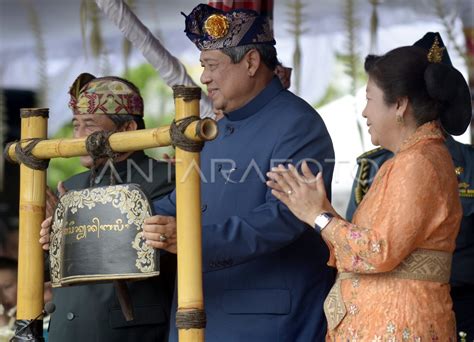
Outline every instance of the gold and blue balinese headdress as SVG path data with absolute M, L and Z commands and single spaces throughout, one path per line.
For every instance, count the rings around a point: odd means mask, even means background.
M 239 9 L 228 11 L 223 11 L 204 4 L 200 4 L 194 8 L 188 16 L 182 13 L 185 17 L 185 32 L 188 38 L 197 46 L 199 50 L 212 50 L 252 44 L 264 44 L 275 45 L 275 41 L 273 35 L 269 18 L 261 15 L 256 11 L 244 9 Z

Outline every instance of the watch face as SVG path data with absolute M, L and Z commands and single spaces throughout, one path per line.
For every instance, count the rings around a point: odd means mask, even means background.
M 315 227 L 320 231 L 324 229 L 329 223 L 334 216 L 332 214 L 328 213 L 323 213 L 319 215 L 318 215 L 315 220 Z

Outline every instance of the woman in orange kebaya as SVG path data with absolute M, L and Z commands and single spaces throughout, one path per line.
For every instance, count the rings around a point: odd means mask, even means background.
M 414 46 L 397 48 L 382 56 L 368 56 L 364 65 L 369 76 L 367 87 L 367 105 L 362 114 L 367 121 L 372 142 L 393 152 L 396 156 L 385 163 L 378 172 L 372 186 L 359 206 L 351 224 L 337 214 L 326 197 L 321 175 L 314 176 L 306 163 L 302 163 L 302 176 L 293 165 L 275 167 L 268 175 L 270 179 L 267 184 L 273 189 L 272 193 L 289 207 L 295 215 L 321 233 L 331 252 L 329 264 L 338 268 L 338 277 L 324 304 L 328 325 L 327 341 L 456 341 L 455 321 L 449 290 L 450 265 L 462 214 L 453 162 L 444 143 L 444 131 L 454 135 L 462 134 L 470 123 L 471 109 L 469 89 L 461 74 L 453 67 L 440 63 L 443 51 L 437 38 L 428 55 L 425 50 Z

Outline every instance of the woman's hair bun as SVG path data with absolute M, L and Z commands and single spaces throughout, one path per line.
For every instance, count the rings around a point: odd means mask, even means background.
M 462 75 L 455 69 L 447 65 L 439 63 L 430 63 L 426 69 L 424 75 L 425 80 L 426 88 L 430 97 L 436 100 L 444 102 L 448 102 L 453 100 L 456 95 L 456 88 L 459 81 L 459 75 L 462 79 Z
M 469 88 L 463 76 L 458 70 L 451 66 L 439 63 L 430 63 L 426 69 L 424 75 L 425 82 L 427 91 L 430 97 L 440 102 L 440 117 L 442 125 L 448 133 L 455 135 L 463 134 L 467 128 L 471 120 L 472 111 L 471 98 Z

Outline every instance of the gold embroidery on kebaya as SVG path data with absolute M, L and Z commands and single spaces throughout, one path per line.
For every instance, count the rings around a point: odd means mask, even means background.
M 406 326 L 403 330 L 402 335 L 402 340 L 404 341 L 408 341 L 410 339 L 411 333 L 409 328 L 407 327 Z
M 386 332 L 389 334 L 394 334 L 396 331 L 396 326 L 393 322 L 389 321 L 387 325 Z

